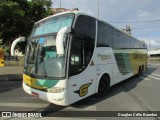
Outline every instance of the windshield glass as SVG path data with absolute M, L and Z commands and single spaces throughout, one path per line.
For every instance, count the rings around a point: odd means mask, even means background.
M 70 13 L 68 13 L 66 14 L 58 15 L 39 22 L 35 25 L 29 38 L 26 51 L 25 64 L 24 69 L 24 73 L 27 74 L 31 75 L 37 78 L 54 78 L 65 77 L 66 65 L 67 48 L 67 44 L 69 36 L 69 34 L 66 34 L 64 39 L 63 37 L 64 53 L 63 55 L 58 55 L 57 53 L 57 49 L 56 42 L 57 32 L 58 34 L 59 30 L 65 27 L 71 27 L 74 18 L 74 14 Z
M 33 30 L 31 34 L 31 38 L 32 37 L 45 34 L 53 33 L 58 32 L 61 28 L 69 26 L 67 27 L 71 27 L 74 15 L 69 13 L 67 14 L 65 14 L 53 17 L 43 21 L 35 25 L 35 28 L 34 26 Z
M 34 76 L 35 77 L 41 77 L 45 78 L 54 77 L 64 77 L 65 75 L 65 70 L 66 52 L 66 48 L 68 36 L 67 34 L 64 43 L 64 51 L 65 51 L 64 55 L 60 55 L 62 56 L 57 55 L 56 46 L 56 36 L 58 35 L 54 34 L 56 35 L 50 35 L 33 38 L 30 39 L 27 47 L 25 63 L 25 67 L 24 71 L 26 74 L 30 74 Z

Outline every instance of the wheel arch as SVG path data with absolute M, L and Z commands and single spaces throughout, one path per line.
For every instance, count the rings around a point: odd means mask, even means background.
M 110 76 L 109 72 L 105 72 L 101 74 L 97 77 L 96 92 L 97 94 L 98 92 L 99 83 L 103 75 L 106 75 L 104 76 L 108 77 L 110 84 L 111 87 L 111 76 L 110 78 L 111 74 Z

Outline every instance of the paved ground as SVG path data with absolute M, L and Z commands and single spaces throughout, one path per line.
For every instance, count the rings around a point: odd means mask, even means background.
M 14 80 L 12 81 L 22 80 L 22 76 L 23 68 L 22 66 L 3 66 L 5 67 L 0 67 L 0 82 L 3 81 L 11 81 Z

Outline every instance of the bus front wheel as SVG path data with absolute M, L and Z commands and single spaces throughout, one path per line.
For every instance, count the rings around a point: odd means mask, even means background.
M 110 81 L 107 75 L 103 75 L 100 80 L 98 88 L 98 92 L 97 96 L 100 97 L 104 96 L 108 93 L 110 85 Z

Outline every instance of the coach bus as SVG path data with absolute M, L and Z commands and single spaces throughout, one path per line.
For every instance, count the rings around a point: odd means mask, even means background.
M 66 106 L 76 102 L 94 94 L 97 94 L 97 96 L 102 96 L 106 95 L 110 87 L 111 86 L 120 82 L 135 75 L 140 75 L 147 67 L 147 47 L 145 43 L 140 41 L 129 35 L 115 28 L 109 24 L 96 18 L 82 12 L 78 11 L 70 11 L 68 12 L 60 13 L 43 19 L 35 23 L 27 43 L 24 69 L 23 78 L 23 87 L 24 91 L 30 94 L 39 98 L 58 105 Z

